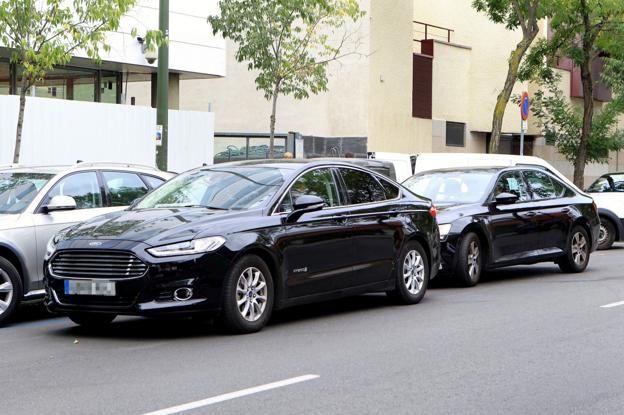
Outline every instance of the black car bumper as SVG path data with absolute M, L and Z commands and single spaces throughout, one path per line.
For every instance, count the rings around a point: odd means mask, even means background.
M 147 316 L 154 315 L 207 313 L 216 312 L 220 309 L 223 281 L 231 262 L 223 256 L 216 253 L 184 257 L 154 258 L 145 252 L 144 246 L 129 251 L 147 265 L 147 270 L 144 275 L 134 278 L 121 278 L 117 276 L 97 275 L 76 275 L 76 277 L 55 275 L 50 264 L 59 252 L 46 263 L 44 284 L 46 292 L 45 305 L 53 313 L 88 312 Z M 65 283 L 72 280 L 113 282 L 115 294 L 111 296 L 99 295 L 83 295 L 69 294 Z M 192 290 L 192 295 L 183 301 L 175 300 L 174 293 L 181 288 L 188 288 Z

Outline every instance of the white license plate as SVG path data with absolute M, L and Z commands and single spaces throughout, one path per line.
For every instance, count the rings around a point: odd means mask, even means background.
M 67 295 L 77 295 L 100 296 L 116 296 L 116 287 L 115 282 L 107 281 L 81 280 L 65 280 L 64 285 L 64 293 Z

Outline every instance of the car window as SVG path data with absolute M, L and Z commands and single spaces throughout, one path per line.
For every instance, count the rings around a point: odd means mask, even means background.
M 54 174 L 36 173 L 21 173 L 7 172 L 5 173 L 0 173 L 0 214 L 20 213 L 24 211 L 33 200 L 39 192 L 54 176 Z
M 553 184 L 555 191 L 556 197 L 562 197 L 567 193 L 568 189 L 568 188 L 556 179 L 552 177 L 551 176 L 551 180 Z
M 283 198 L 276 212 L 288 212 L 292 211 L 294 202 L 301 196 L 306 195 L 310 195 L 317 196 L 324 200 L 327 207 L 333 207 L 339 204 L 337 187 L 331 170 L 326 168 L 312 170 L 306 173 L 302 176 L 291 186 L 290 190 Z
M 398 198 L 400 193 L 400 191 L 398 187 L 387 181 L 382 179 L 379 179 L 379 181 L 382 186 L 383 187 L 386 194 L 386 198 L 389 200 Z
M 147 182 L 149 186 L 153 189 L 157 188 L 165 182 L 165 180 L 154 176 L 146 175 L 141 175 L 142 178 Z
M 525 171 L 524 174 L 527 181 L 535 199 L 548 199 L 555 198 L 560 196 L 557 191 L 550 177 L 546 174 L 541 172 L 535 171 Z
M 340 173 L 345 184 L 347 194 L 350 204 L 358 204 L 376 202 L 386 200 L 386 192 L 377 179 L 368 173 L 356 170 L 344 168 L 340 168 Z
M 520 202 L 529 201 L 531 198 L 525 182 L 519 172 L 508 172 L 501 175 L 496 184 L 494 191 L 494 198 L 503 193 L 509 193 L 518 196 Z
M 135 200 L 146 194 L 149 190 L 145 184 L 136 173 L 123 172 L 103 171 L 102 174 L 103 176 L 111 197 L 111 204 L 113 207 L 124 206 L 129 206 Z
M 81 173 L 72 174 L 60 180 L 49 192 L 47 198 L 48 201 L 55 196 L 68 196 L 73 198 L 76 202 L 76 208 L 80 209 L 99 208 L 103 206 L 101 192 L 96 173 L 94 172 L 85 172 Z
M 612 191 L 611 186 L 608 179 L 606 177 L 602 177 L 597 180 L 589 187 L 587 191 L 597 193 L 608 192 Z
M 617 192 L 624 192 L 624 174 L 615 174 L 610 176 L 613 186 L 614 191 Z

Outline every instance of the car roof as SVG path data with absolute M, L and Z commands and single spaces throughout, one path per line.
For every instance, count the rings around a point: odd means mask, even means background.
M 350 167 L 354 165 L 368 166 L 376 164 L 381 166 L 381 163 L 368 163 L 372 160 L 360 159 L 323 158 L 325 159 L 281 159 L 277 160 L 273 159 L 253 160 L 238 161 L 216 164 L 203 167 L 199 169 L 208 169 L 222 167 L 250 167 L 254 166 L 276 168 L 290 170 L 300 170 L 307 167 L 318 166 L 334 165 Z M 352 162 L 355 160 L 361 160 L 361 162 Z
M 106 162 L 80 162 L 73 165 L 32 165 L 20 164 L 0 166 L 0 172 L 25 173 L 37 173 L 52 174 L 56 175 L 65 172 L 99 169 L 100 170 L 125 171 L 131 171 L 143 174 L 152 174 L 157 176 L 168 177 L 173 176 L 173 173 L 160 171 L 154 167 L 143 165 L 128 163 Z

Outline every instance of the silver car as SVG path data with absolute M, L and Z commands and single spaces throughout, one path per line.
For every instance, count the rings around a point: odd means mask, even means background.
M 49 240 L 59 231 L 76 223 L 84 221 L 96 216 L 123 209 L 173 176 L 172 173 L 163 172 L 147 166 L 111 163 L 79 163 L 73 166 L 0 167 L 0 325 L 8 319 L 21 301 L 39 300 L 43 298 L 43 262 Z

